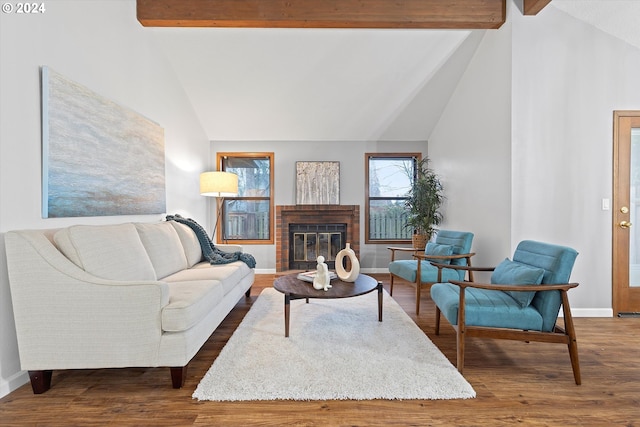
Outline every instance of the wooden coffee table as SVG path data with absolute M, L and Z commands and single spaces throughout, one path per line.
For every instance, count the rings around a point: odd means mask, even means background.
M 333 286 L 326 291 L 314 289 L 312 283 L 301 280 L 297 278 L 297 273 L 277 277 L 274 282 L 274 288 L 284 294 L 285 337 L 289 337 L 290 305 L 290 301 L 298 299 L 306 299 L 308 304 L 309 298 L 330 299 L 348 298 L 363 295 L 371 292 L 376 289 L 378 290 L 378 320 L 382 322 L 383 287 L 382 283 L 371 277 L 363 274 L 359 275 L 355 282 L 345 282 L 339 279 L 334 279 L 329 283 Z

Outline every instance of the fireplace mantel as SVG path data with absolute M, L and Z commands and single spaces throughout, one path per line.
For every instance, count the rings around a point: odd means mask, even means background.
M 289 224 L 311 224 L 334 223 L 343 223 L 347 225 L 346 240 L 354 251 L 359 257 L 359 243 L 360 229 L 359 225 L 360 213 L 360 209 L 359 205 L 281 205 L 276 207 L 276 223 L 275 236 L 277 240 L 276 247 L 276 271 L 281 272 L 289 269 L 289 250 L 290 246 L 289 235 Z

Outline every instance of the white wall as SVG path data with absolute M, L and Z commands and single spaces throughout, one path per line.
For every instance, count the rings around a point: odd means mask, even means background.
M 135 0 L 112 0 L 83 2 L 71 1 L 45 2 L 46 12 L 41 15 L 0 14 L 0 192 L 0 397 L 27 381 L 26 374 L 20 370 L 6 266 L 3 235 L 7 230 L 27 228 L 52 228 L 80 223 L 89 224 L 160 220 L 163 215 L 49 219 L 41 219 L 41 159 L 40 66 L 45 65 L 100 94 L 159 123 L 165 129 L 167 208 L 170 213 L 179 213 L 198 219 L 206 218 L 206 204 L 198 192 L 199 173 L 208 168 L 209 143 L 169 65 L 144 28 L 136 20 Z
M 534 18 L 515 14 L 511 16 L 513 28 L 512 193 L 512 244 L 523 239 L 532 238 L 568 245 L 580 252 L 571 278 L 581 285 L 570 293 L 572 309 L 591 309 L 590 314 L 611 314 L 611 238 L 611 212 L 601 210 L 602 198 L 612 198 L 612 144 L 613 110 L 640 109 L 640 50 L 581 21 L 553 7 L 553 2 Z
M 469 34 L 466 30 L 344 29 L 276 28 L 157 28 L 152 30 L 158 43 L 163 47 L 200 118 L 211 141 L 377 141 L 421 141 L 431 130 L 435 120 L 424 119 L 421 108 L 439 111 L 449 96 L 449 80 L 441 78 L 438 86 L 427 91 L 429 103 L 415 103 L 416 93 L 423 92 L 432 75 Z
M 438 124 L 429 139 L 429 153 L 434 169 L 441 175 L 446 197 L 443 228 L 474 232 L 473 251 L 477 254 L 471 261 L 476 266 L 493 266 L 510 254 L 511 176 L 510 156 L 511 100 L 511 24 L 505 23 L 500 30 L 486 32 Z M 474 279 L 481 280 L 481 274 Z

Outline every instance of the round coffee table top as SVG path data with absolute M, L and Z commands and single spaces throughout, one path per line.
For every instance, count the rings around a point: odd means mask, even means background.
M 338 278 L 331 280 L 330 284 L 333 286 L 326 291 L 314 289 L 313 283 L 304 281 L 297 278 L 297 273 L 294 273 L 276 278 L 274 282 L 274 288 L 280 292 L 294 296 L 305 298 L 325 298 L 329 299 L 338 298 L 347 298 L 362 295 L 370 292 L 377 288 L 378 284 L 377 280 L 361 273 L 354 282 L 347 282 L 343 281 Z

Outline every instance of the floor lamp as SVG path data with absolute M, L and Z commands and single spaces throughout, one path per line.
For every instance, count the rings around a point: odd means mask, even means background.
M 217 216 L 211 239 L 213 241 L 222 212 L 225 197 L 233 197 L 238 195 L 238 176 L 233 173 L 221 171 L 212 171 L 210 172 L 205 172 L 200 175 L 200 194 L 204 196 L 215 197 L 217 201 Z

